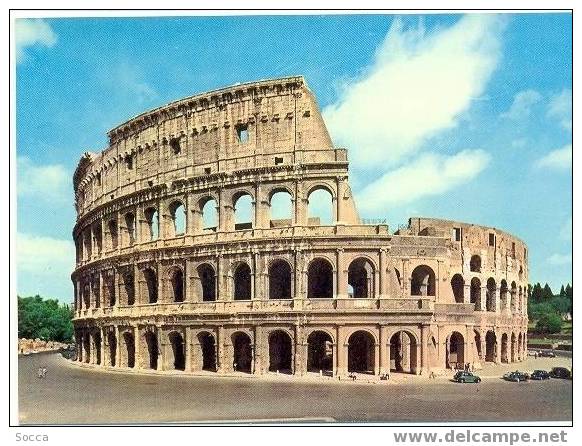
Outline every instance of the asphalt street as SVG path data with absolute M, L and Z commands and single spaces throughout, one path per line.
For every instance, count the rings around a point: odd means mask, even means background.
M 146 375 L 107 372 L 81 368 L 70 363 L 58 354 L 40 354 L 19 357 L 19 415 L 22 424 L 98 424 L 228 422 L 268 420 L 363 422 L 524 421 L 572 421 L 572 381 L 555 379 L 540 382 L 510 383 L 496 377 L 484 377 L 480 384 L 457 384 L 444 377 L 434 380 L 414 376 L 404 381 L 393 380 L 367 384 L 356 382 L 293 381 L 292 377 L 279 377 L 268 379 L 255 378 Z M 45 366 L 48 372 L 46 378 L 38 379 L 37 372 L 38 366 Z

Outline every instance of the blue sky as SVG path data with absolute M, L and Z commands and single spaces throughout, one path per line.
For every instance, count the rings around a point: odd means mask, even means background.
M 518 235 L 530 246 L 530 281 L 549 282 L 553 288 L 572 280 L 572 218 L 571 15 L 556 14 L 455 15 L 385 15 L 126 18 L 16 20 L 16 131 L 18 174 L 18 293 L 25 295 L 38 293 L 71 302 L 72 288 L 69 277 L 75 260 L 71 234 L 75 219 L 71 176 L 83 151 L 105 149 L 107 131 L 130 117 L 179 98 L 234 83 L 302 73 L 318 99 L 335 145 L 349 149 L 351 183 L 362 218 L 386 218 L 393 229 L 415 215 L 449 218 L 497 227 Z

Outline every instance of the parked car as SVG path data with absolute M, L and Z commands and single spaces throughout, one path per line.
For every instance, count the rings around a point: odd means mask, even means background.
M 478 376 L 473 374 L 473 373 L 465 371 L 459 371 L 454 375 L 453 379 L 455 382 L 462 383 L 477 383 L 481 382 L 481 378 Z
M 536 350 L 528 350 L 527 353 L 528 357 L 529 356 L 535 357 L 539 355 L 539 352 Z
M 539 353 L 539 357 L 548 357 L 555 358 L 556 356 L 555 352 L 551 350 L 540 350 Z
M 529 379 L 529 375 L 526 373 L 518 371 L 512 371 L 514 372 L 509 372 L 504 375 L 503 378 L 508 381 L 517 382 L 526 381 Z
M 550 378 L 550 373 L 544 370 L 534 370 L 530 375 L 530 379 L 535 380 L 545 380 Z
M 564 367 L 555 367 L 551 369 L 550 375 L 551 377 L 556 378 L 566 379 L 570 379 L 572 378 L 572 374 L 570 370 Z

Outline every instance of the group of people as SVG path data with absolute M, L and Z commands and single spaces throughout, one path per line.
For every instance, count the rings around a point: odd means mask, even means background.
M 47 370 L 47 368 L 43 366 L 38 368 L 37 375 L 38 378 L 46 378 Z
M 455 370 L 460 371 L 470 372 L 474 372 L 475 370 L 474 365 L 471 363 L 457 363 L 455 366 Z

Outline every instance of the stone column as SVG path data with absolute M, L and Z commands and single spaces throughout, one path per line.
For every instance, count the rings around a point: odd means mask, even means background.
M 337 346 L 338 353 L 337 351 L 338 362 L 337 360 L 338 368 L 338 375 L 343 376 L 347 375 L 347 365 L 348 347 L 347 340 L 345 334 L 345 328 L 341 326 L 337 328 Z
M 486 286 L 482 286 L 484 287 L 481 287 L 480 300 L 480 306 L 479 304 L 480 310 L 478 311 L 486 311 L 486 307 L 487 297 L 488 291 Z
M 336 178 L 336 201 L 335 205 L 336 205 L 334 210 L 335 218 L 334 224 L 337 223 L 342 223 L 344 219 L 343 198 L 345 191 L 345 177 L 341 176 Z
M 187 258 L 185 262 L 184 280 L 185 284 L 184 295 L 184 302 L 197 302 L 202 300 L 202 296 L 196 296 L 196 283 L 198 275 L 195 267 L 193 259 Z
M 226 332 L 223 326 L 219 326 L 217 333 L 217 353 L 216 357 L 217 365 L 217 372 L 221 374 L 227 373 L 230 369 L 228 358 L 226 358 Z
M 295 362 L 294 371 L 296 375 L 302 376 L 307 373 L 307 343 L 304 334 L 304 327 L 298 323 L 295 326 Z
M 381 248 L 379 252 L 379 272 L 378 276 L 379 288 L 379 295 L 375 296 L 378 298 L 386 298 L 388 293 L 388 276 L 386 272 L 387 266 L 387 248 Z
M 253 359 L 254 366 L 253 369 L 253 373 L 260 375 L 264 374 L 268 365 L 268 359 L 265 354 L 264 346 L 263 344 L 265 340 L 264 332 L 264 328 L 260 325 L 256 325 L 254 334 Z
M 334 295 L 338 298 L 348 298 L 347 279 L 347 274 L 346 272 L 347 266 L 345 265 L 344 252 L 342 248 L 336 250 L 336 277 Z
M 380 326 L 379 336 L 380 342 L 379 357 L 379 361 L 380 365 L 379 374 L 390 373 L 390 360 L 389 337 L 389 326 Z
M 192 358 L 192 332 L 191 327 L 184 327 L 184 348 L 185 372 L 192 372 L 191 356 Z
M 115 367 L 121 367 L 122 362 L 121 361 L 122 353 L 121 348 L 122 350 L 122 345 L 121 332 L 120 328 L 118 325 L 114 325 L 113 329 L 114 329 L 116 345 L 116 354 Z
M 262 299 L 263 292 L 263 288 L 260 283 L 261 276 L 260 265 L 260 255 L 258 251 L 253 251 L 251 260 L 250 264 L 251 268 L 251 300 L 258 300 Z
M 379 342 L 374 344 L 374 359 L 375 357 L 374 366 L 374 375 L 378 376 L 380 373 L 380 367 L 381 369 L 380 362 L 380 355 L 381 345 Z
M 299 226 L 303 226 L 307 225 L 308 219 L 308 202 L 307 197 L 304 197 L 304 194 L 302 182 L 296 180 L 295 185 L 295 195 L 294 199 L 295 209 L 294 224 Z
M 420 374 L 428 374 L 430 368 L 428 354 L 428 343 L 429 325 L 425 324 L 421 324 L 421 329 L 420 355 L 416 356 L 420 358 Z
M 466 281 L 463 287 L 464 295 L 464 303 L 469 304 L 471 303 L 471 299 L 470 301 L 471 295 L 471 288 L 470 281 L 468 284 Z

